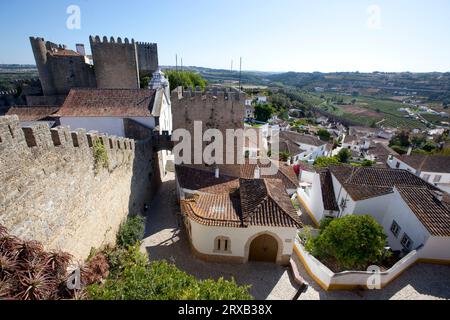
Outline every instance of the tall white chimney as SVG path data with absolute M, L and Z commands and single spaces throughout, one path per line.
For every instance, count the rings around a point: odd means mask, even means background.
M 254 171 L 254 179 L 260 179 L 260 169 L 257 165 Z
M 412 147 L 409 147 L 407 153 L 408 156 L 410 156 L 412 152 Z
M 219 178 L 220 176 L 220 172 L 219 168 L 215 168 L 215 178 Z

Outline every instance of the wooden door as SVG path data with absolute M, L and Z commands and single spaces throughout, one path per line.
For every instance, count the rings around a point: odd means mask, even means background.
M 249 256 L 249 260 L 253 261 L 276 262 L 277 255 L 278 249 L 278 245 L 277 240 L 273 237 L 267 234 L 264 234 L 257 237 L 251 242 L 250 247 Z

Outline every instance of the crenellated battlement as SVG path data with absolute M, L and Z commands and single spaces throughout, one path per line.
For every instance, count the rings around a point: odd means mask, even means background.
M 66 127 L 59 127 L 50 129 L 46 124 L 40 124 L 33 126 L 20 128 L 18 116 L 14 115 L 12 116 L 4 116 L 0 117 L 0 156 L 8 150 L 24 150 L 32 148 L 36 148 L 42 151 L 54 149 L 55 147 L 60 148 L 72 149 L 76 148 L 83 149 L 92 148 L 96 138 L 99 138 L 102 143 L 108 151 L 132 151 L 135 147 L 135 141 L 127 138 L 104 135 L 97 132 L 87 132 L 83 129 L 72 131 Z
M 175 89 L 171 93 L 171 99 L 172 103 L 185 99 L 190 100 L 194 100 L 201 101 L 205 100 L 214 101 L 245 101 L 245 93 L 232 89 L 223 89 L 215 88 L 209 89 L 202 91 L 197 87 L 195 91 L 189 90 L 184 90 L 180 87 Z
M 135 41 L 132 37 L 131 42 L 126 36 L 123 41 L 121 37 L 119 37 L 117 39 L 111 36 L 108 41 L 108 37 L 107 36 L 103 36 L 101 39 L 99 35 L 93 36 L 91 35 L 89 39 L 91 44 L 130 44 L 134 45 L 135 43 Z

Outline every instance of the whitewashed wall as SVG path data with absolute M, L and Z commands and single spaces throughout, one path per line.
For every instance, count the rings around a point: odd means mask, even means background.
M 282 242 L 282 255 L 291 255 L 292 253 L 294 240 L 297 232 L 295 228 L 268 227 L 250 226 L 247 228 L 238 228 L 218 227 L 204 226 L 192 220 L 190 220 L 192 235 L 192 245 L 201 253 L 211 255 L 227 255 L 247 258 L 245 255 L 245 246 L 248 240 L 253 236 L 261 232 L 265 232 L 267 231 L 276 234 Z M 219 236 L 229 237 L 231 241 L 230 249 L 231 248 L 230 253 L 220 253 L 214 252 L 214 240 Z
M 124 130 L 123 119 L 119 117 L 61 117 L 60 120 L 62 126 L 69 126 L 72 130 L 76 129 L 83 128 L 89 131 L 93 130 L 102 133 L 123 137 L 125 136 Z M 155 128 L 155 119 L 152 117 L 130 117 L 130 118 L 142 124 L 151 128 Z

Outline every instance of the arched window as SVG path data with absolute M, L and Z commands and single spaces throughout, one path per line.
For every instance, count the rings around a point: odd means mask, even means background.
M 229 237 L 221 236 L 217 237 L 216 236 L 214 243 L 214 252 L 223 253 L 231 253 L 231 241 Z

